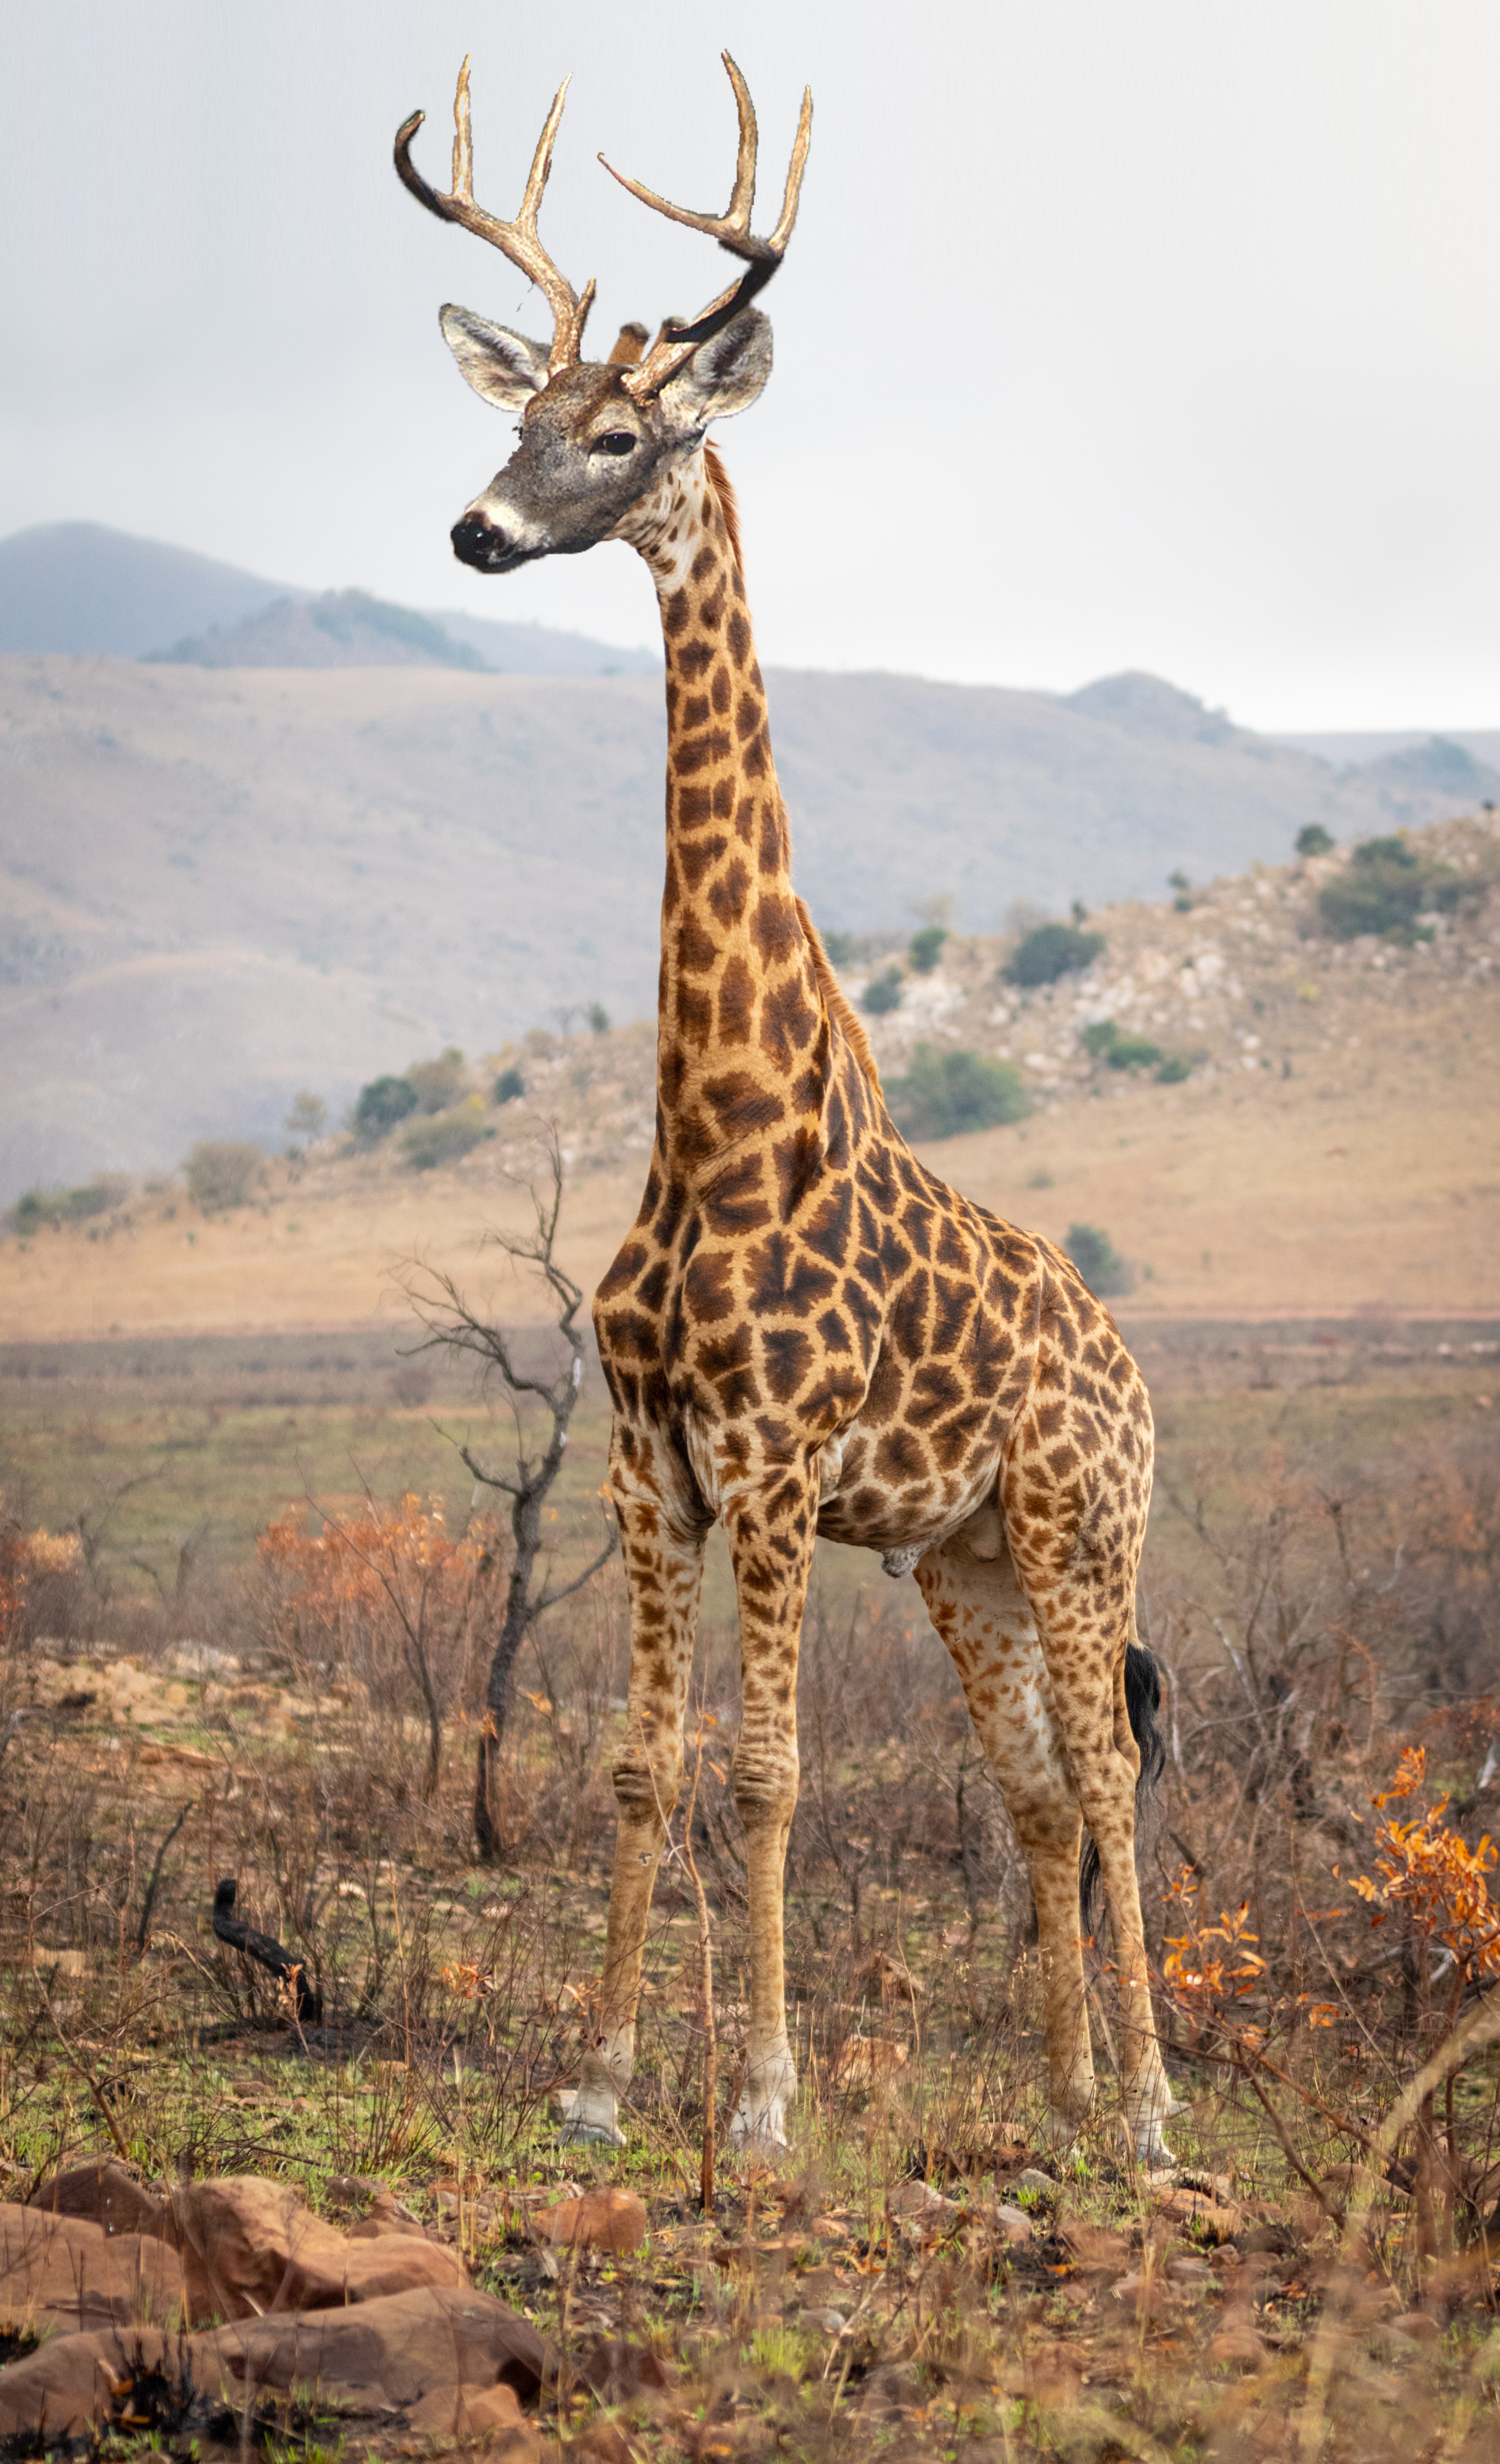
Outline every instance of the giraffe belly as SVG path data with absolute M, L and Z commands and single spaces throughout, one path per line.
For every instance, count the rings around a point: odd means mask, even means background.
M 879 1551 L 882 1554 L 922 1552 L 958 1529 L 996 1497 L 1001 1459 L 999 1445 L 960 1473 L 887 1485 L 868 1477 L 867 1457 L 857 1442 L 858 1423 L 845 1446 L 837 1490 L 825 1494 L 815 1526 L 820 1536 Z

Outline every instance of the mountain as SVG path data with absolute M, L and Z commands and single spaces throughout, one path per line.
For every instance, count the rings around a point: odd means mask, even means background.
M 572 631 L 535 623 L 479 618 L 462 610 L 432 610 L 433 620 L 455 641 L 470 645 L 492 671 L 518 676 L 661 675 L 663 664 L 660 649 L 616 646 Z
M 442 624 L 400 605 L 382 602 L 356 589 L 301 599 L 282 597 L 232 626 L 184 639 L 170 649 L 146 653 L 150 662 L 217 668 L 261 667 L 301 669 L 337 667 L 441 666 L 482 671 L 489 664 L 470 643 L 455 639 Z
M 653 1011 L 661 891 L 664 725 L 659 678 L 467 673 L 446 666 L 217 669 L 117 658 L 0 657 L 0 1016 L 9 1064 L 0 1087 L 0 1204 L 33 1183 L 80 1180 L 96 1170 L 172 1167 L 198 1135 L 278 1137 L 289 1099 L 306 1086 L 339 1111 L 365 1080 L 453 1042 L 473 1056 L 595 1000 L 620 1020 Z M 1444 790 L 1384 783 L 1231 727 L 1227 737 L 1140 724 L 1143 691 L 1113 717 L 1051 696 L 887 675 L 771 674 L 773 737 L 796 842 L 798 884 L 822 922 L 853 932 L 909 929 L 914 902 L 947 893 L 962 932 L 992 931 L 1018 898 L 1051 910 L 1156 895 L 1174 868 L 1197 883 L 1287 857 L 1299 828 L 1315 820 L 1342 843 L 1455 809 Z M 1173 688 L 1152 681 L 1157 709 L 1171 715 Z
M 173 546 L 81 521 L 43 525 L 0 539 L 0 652 L 93 652 L 215 667 L 436 664 L 485 668 L 524 675 L 655 674 L 662 668 L 659 651 L 602 643 L 562 628 L 475 617 L 461 611 L 417 612 L 352 591 L 311 594 Z
M 286 587 L 185 549 L 130 536 L 93 522 L 74 521 L 38 526 L 0 539 L 0 650 L 91 652 L 138 657 L 183 636 L 231 626 L 283 593 Z

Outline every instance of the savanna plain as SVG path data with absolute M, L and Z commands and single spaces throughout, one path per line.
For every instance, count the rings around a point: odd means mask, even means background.
M 445 1274 L 544 1385 L 566 1361 L 554 1297 L 515 1247 L 553 1136 L 566 1182 L 555 1253 L 586 1293 L 631 1216 L 649 1138 L 652 1039 L 638 1028 L 533 1038 L 474 1067 L 449 1055 L 442 1103 L 380 1136 L 323 1135 L 255 1170 L 38 1199 L 0 1244 L 1 1559 L 0 2423 L 18 2454 L 496 2457 L 1476 2458 L 1500 2453 L 1500 1921 L 1489 1836 L 1500 1793 L 1494 1061 L 1500 893 L 1490 821 L 1414 834 L 1407 855 L 1463 891 L 1405 931 L 1318 933 L 1319 899 L 1350 868 L 1331 855 L 1085 920 L 1099 944 L 1039 983 L 1014 980 L 1015 940 L 850 947 L 838 958 L 853 998 L 896 976 L 872 1033 L 927 1160 L 984 1204 L 1091 1253 L 1152 1389 L 1159 1454 L 1140 1619 L 1161 1668 L 1163 1765 L 1140 1853 L 1159 2023 L 1178 2098 L 1173 2167 L 1140 2171 L 1118 2127 L 1108 1930 L 1087 1949 L 1100 2098 L 1073 2150 L 1047 2147 L 1040 1983 L 1026 1870 L 916 1589 L 853 1551 L 820 1551 L 798 1683 L 803 1782 L 788 1861 L 788 1989 L 800 2091 L 789 2158 L 769 2167 L 726 2145 L 747 2004 L 745 1869 L 730 1786 L 737 1658 L 727 1560 L 711 1552 L 682 1802 L 654 1903 L 624 2148 L 570 2144 L 566 2118 L 598 1981 L 627 1663 L 624 1585 L 607 1545 L 605 1397 L 591 1354 L 542 1517 L 530 1618 L 500 1701 L 487 1682 L 518 1569 L 507 1481 L 544 1451 L 554 1415 L 443 1340 Z M 495 1770 L 489 1854 L 473 1845 L 476 1753 Z M 1006 1118 L 954 1131 L 977 1083 Z M 53 2374 L 41 2413 L 6 2394 Z

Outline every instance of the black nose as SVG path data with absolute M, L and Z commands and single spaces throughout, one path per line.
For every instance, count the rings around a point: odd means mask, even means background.
M 511 543 L 508 534 L 477 512 L 468 512 L 455 524 L 450 535 L 455 554 L 460 561 L 483 570 L 491 569 L 510 553 Z

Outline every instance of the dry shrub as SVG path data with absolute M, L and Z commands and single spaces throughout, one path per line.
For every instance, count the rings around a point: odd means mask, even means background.
M 407 1761 L 414 1729 L 427 1737 L 421 1790 L 429 1801 L 438 1793 L 443 1725 L 460 1700 L 473 1692 L 494 1612 L 503 1544 L 492 1520 L 473 1520 L 461 1537 L 447 1531 L 443 1500 L 407 1494 L 388 1507 L 367 1496 L 361 1508 L 343 1519 L 324 1513 L 320 1531 L 309 1530 L 305 1509 L 295 1509 L 261 1533 L 257 1551 L 272 1594 L 266 1609 L 269 1637 L 298 1683 L 318 1691 L 337 1687 L 382 1730 L 380 1746 Z

